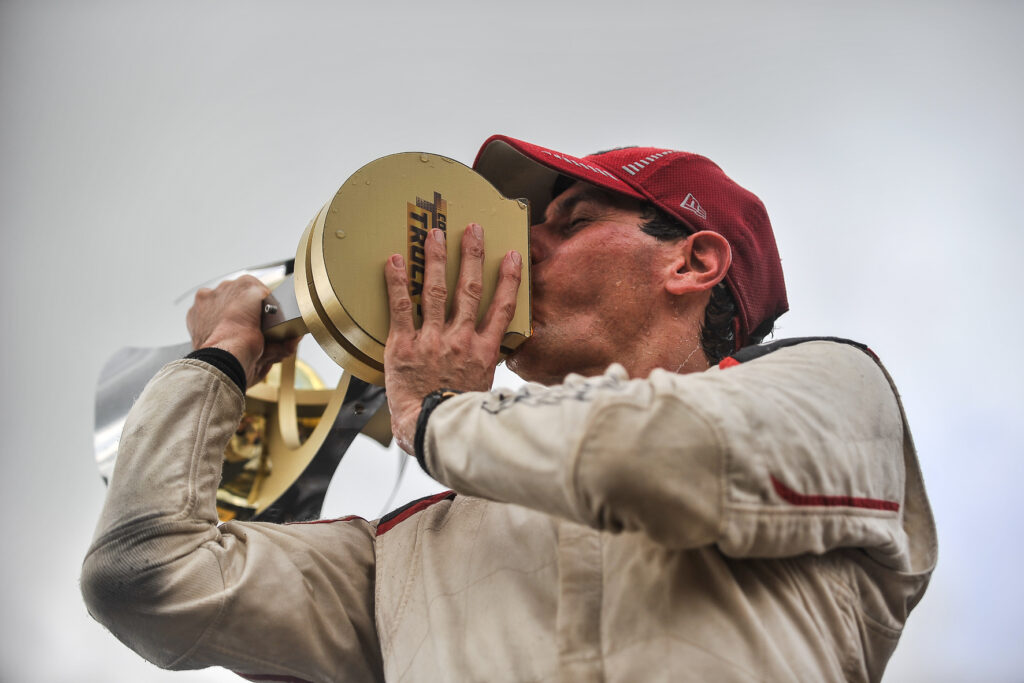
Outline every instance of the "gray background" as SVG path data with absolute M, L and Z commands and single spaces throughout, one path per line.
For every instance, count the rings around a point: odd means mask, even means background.
M 714 10 L 680 2 L 361 3 L 323 2 L 1 2 L 0 7 L 0 229 L 2 233 L 2 493 L 0 510 L 5 556 L 0 565 L 0 677 L 3 681 L 239 680 L 224 671 L 166 675 L 138 658 L 87 617 L 76 581 L 104 493 L 91 461 L 92 403 L 97 372 L 111 351 L 124 344 L 155 345 L 185 340 L 181 308 L 171 304 L 182 291 L 222 272 L 290 256 L 307 221 L 356 167 L 387 153 L 424 149 L 471 162 L 484 137 L 499 131 L 578 155 L 626 143 L 681 148 L 707 154 L 764 199 L 776 227 L 794 309 L 782 319 L 778 335 L 831 334 L 867 341 L 883 357 L 903 391 L 939 526 L 941 559 L 930 590 L 912 617 L 886 678 L 891 681 L 1010 681 L 1024 678 L 1020 533 L 1016 522 L 1021 476 L 1020 285 L 1022 152 L 1021 3 L 719 3 Z M 326 514 L 375 513 L 389 487 L 396 457 L 363 443 L 332 493 Z M 407 498 L 432 487 L 422 476 L 412 476 L 401 493 Z

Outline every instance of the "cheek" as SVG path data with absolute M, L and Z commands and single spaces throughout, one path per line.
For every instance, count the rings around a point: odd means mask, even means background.
M 591 250 L 564 261 L 559 267 L 558 279 L 565 284 L 563 291 L 566 295 L 575 298 L 587 298 L 595 292 L 613 287 L 625 280 L 623 273 L 625 264 L 621 255 L 617 252 L 595 251 Z
M 650 265 L 649 260 L 634 254 L 625 255 L 617 253 L 601 253 L 590 260 L 581 272 L 585 277 L 585 288 L 597 304 L 601 303 L 603 297 L 611 297 L 617 300 L 632 300 L 648 291 L 651 280 Z

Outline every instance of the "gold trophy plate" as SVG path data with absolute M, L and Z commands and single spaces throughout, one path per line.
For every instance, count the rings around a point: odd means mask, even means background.
M 447 157 L 424 153 L 400 153 L 372 161 L 352 175 L 309 224 L 300 241 L 295 258 L 295 296 L 306 327 L 329 356 L 342 367 L 367 382 L 383 385 L 383 351 L 389 328 L 389 312 L 383 265 L 392 254 L 399 253 L 405 258 L 417 325 L 421 322 L 419 305 L 424 273 L 424 242 L 430 229 L 437 228 L 445 231 L 448 254 L 447 283 L 449 293 L 455 291 L 459 268 L 461 235 L 471 221 L 483 226 L 485 238 L 481 319 L 495 292 L 501 260 L 512 248 L 523 255 L 522 285 L 518 293 L 516 313 L 503 339 L 502 350 L 507 354 L 530 335 L 529 246 L 529 207 L 525 201 L 505 198 L 488 181 L 468 167 Z

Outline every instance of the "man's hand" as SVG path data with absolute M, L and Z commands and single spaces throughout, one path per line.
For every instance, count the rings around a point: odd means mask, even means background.
M 264 284 L 254 277 L 246 275 L 235 280 L 222 282 L 214 289 L 202 288 L 196 294 L 194 303 L 188 312 L 186 319 L 194 349 L 216 347 L 229 352 L 239 360 L 246 374 L 247 386 L 252 386 L 266 375 L 272 365 L 295 353 L 300 338 L 273 343 L 266 343 L 261 329 L 262 300 L 271 292 Z
M 427 394 L 441 388 L 463 391 L 485 391 L 490 389 L 496 365 L 500 359 L 500 343 L 515 312 L 517 293 L 521 278 L 522 256 L 511 250 L 502 262 L 495 296 L 480 324 L 477 320 L 482 292 L 482 272 L 484 248 L 483 232 L 478 224 L 470 224 L 464 233 L 461 246 L 461 269 L 450 315 L 446 317 L 446 250 L 443 231 L 432 229 L 425 245 L 426 259 L 422 297 L 423 324 L 419 329 L 415 328 L 404 260 L 397 253 L 388 260 L 385 271 L 390 307 L 390 330 L 384 352 L 385 382 L 394 436 L 402 449 L 412 454 L 416 425 L 422 401 Z

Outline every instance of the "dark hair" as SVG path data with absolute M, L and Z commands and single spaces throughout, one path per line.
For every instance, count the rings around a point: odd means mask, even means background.
M 736 351 L 734 320 L 738 314 L 737 304 L 724 279 L 712 288 L 701 329 L 701 348 L 711 364 L 716 364 Z M 661 241 L 671 241 L 684 238 L 693 233 L 692 228 L 653 204 L 621 195 L 599 188 L 602 199 L 612 206 L 640 211 L 643 222 L 640 227 L 643 232 Z M 759 343 L 773 330 L 774 320 L 767 320 L 750 333 L 750 343 Z M 553 185 L 552 198 L 556 197 L 578 181 L 561 174 Z

